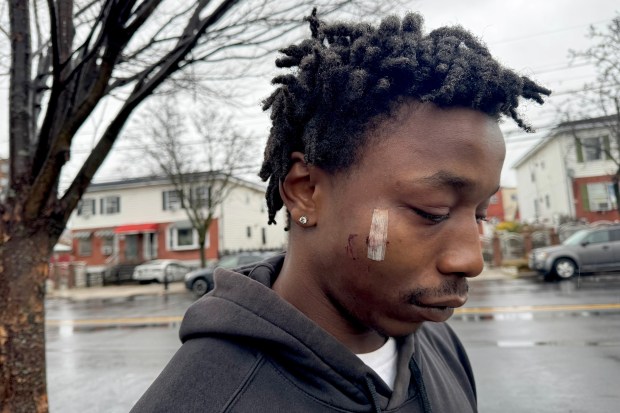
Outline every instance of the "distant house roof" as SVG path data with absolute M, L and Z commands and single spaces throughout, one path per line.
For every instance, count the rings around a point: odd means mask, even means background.
M 116 189 L 136 188 L 149 186 L 172 185 L 171 180 L 166 176 L 148 176 L 144 177 L 128 178 L 125 179 L 91 183 L 86 192 L 90 193 Z M 264 192 L 267 186 L 261 184 L 235 177 L 229 177 L 235 184 L 253 189 L 257 191 Z M 194 179 L 198 182 L 208 174 L 215 174 L 224 179 L 226 175 L 219 172 L 201 172 L 188 175 L 189 179 Z
M 530 158 L 538 152 L 550 142 L 557 137 L 569 131 L 585 130 L 609 126 L 610 122 L 615 123 L 617 118 L 614 114 L 609 116 L 606 116 L 569 121 L 560 123 L 550 133 L 545 136 L 519 159 L 511 167 L 515 169 L 518 168 Z

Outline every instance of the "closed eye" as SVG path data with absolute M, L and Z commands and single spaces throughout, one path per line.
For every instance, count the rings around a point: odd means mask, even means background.
M 437 224 L 442 222 L 446 220 L 450 217 L 450 214 L 440 215 L 431 214 L 422 210 L 416 208 L 412 208 L 414 212 L 423 218 L 433 223 L 433 224 Z

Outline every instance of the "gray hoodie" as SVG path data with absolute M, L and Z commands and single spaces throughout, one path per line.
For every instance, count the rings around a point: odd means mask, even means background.
M 218 269 L 215 274 L 215 289 L 192 305 L 188 310 L 181 326 L 180 335 L 183 344 L 165 369 L 133 408 L 132 412 L 378 412 L 453 412 L 464 413 L 477 411 L 474 378 L 463 346 L 446 323 L 426 323 L 414 334 L 398 339 L 399 352 L 397 377 L 393 392 L 379 377 L 345 346 L 270 289 L 280 270 L 285 256 L 280 255 L 263 262 L 233 271 Z

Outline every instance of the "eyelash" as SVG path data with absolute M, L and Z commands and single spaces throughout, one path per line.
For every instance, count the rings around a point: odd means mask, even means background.
M 440 215 L 436 215 L 428 213 L 422 210 L 416 208 L 412 209 L 421 217 L 430 221 L 434 224 L 438 224 L 446 220 L 450 217 L 450 214 Z M 488 221 L 487 216 L 477 215 L 475 219 L 479 222 L 484 221 Z
M 414 212 L 423 218 L 433 223 L 434 224 L 438 224 L 446 220 L 450 217 L 450 214 L 441 215 L 437 215 L 431 214 L 419 209 L 415 208 L 413 208 Z

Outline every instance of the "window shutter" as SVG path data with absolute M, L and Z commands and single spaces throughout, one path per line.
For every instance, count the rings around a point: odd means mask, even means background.
M 584 159 L 583 154 L 583 149 L 581 140 L 579 138 L 575 138 L 575 142 L 576 154 L 577 162 L 582 163 L 583 163 Z
M 167 210 L 167 193 L 168 192 L 164 191 L 162 193 L 162 210 L 165 211 Z
M 102 215 L 105 214 L 106 214 L 105 203 L 105 198 L 101 198 L 100 201 L 100 211 Z
M 611 153 L 610 140 L 608 134 L 607 136 L 604 136 L 604 146 L 605 152 L 604 159 L 608 160 L 611 159 L 610 154 Z
M 589 199 L 588 194 L 587 184 L 582 184 L 580 187 L 581 198 L 584 212 L 585 211 L 590 211 Z

